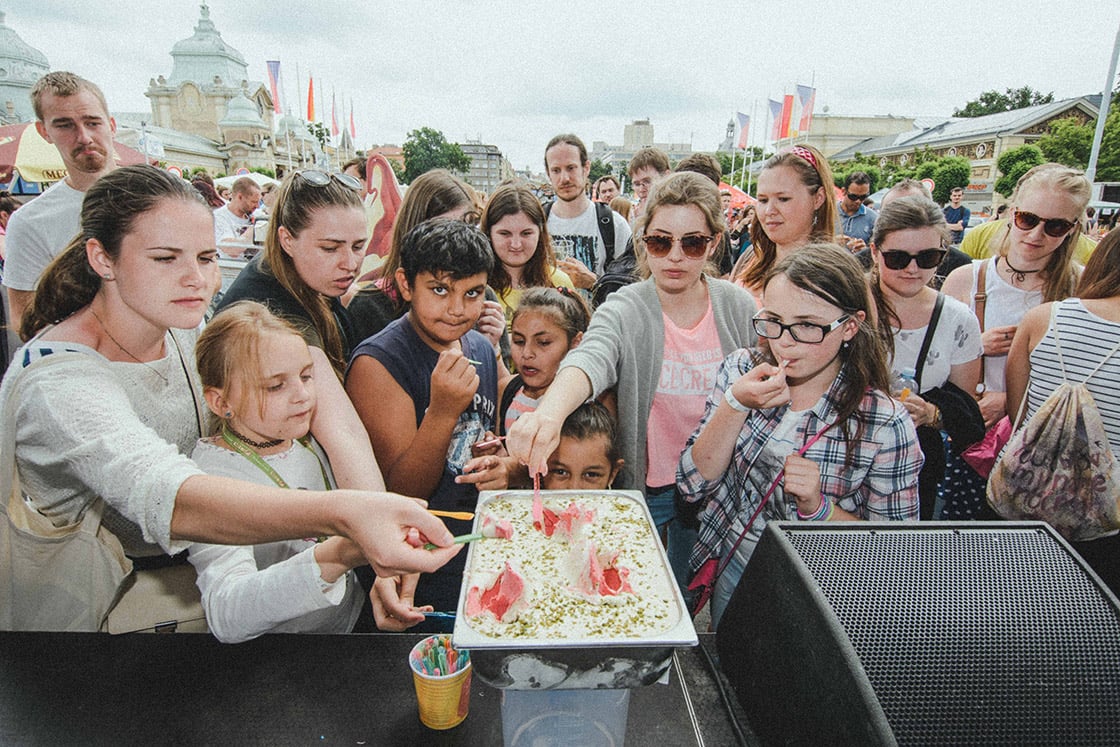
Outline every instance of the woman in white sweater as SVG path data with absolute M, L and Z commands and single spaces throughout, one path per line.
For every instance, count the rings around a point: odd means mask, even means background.
M 351 538 L 380 574 L 435 570 L 457 552 L 445 527 L 412 501 L 385 493 L 352 490 L 291 492 L 204 474 L 187 456 L 205 427 L 193 357 L 195 334 L 219 280 L 210 214 L 187 183 L 152 166 L 120 168 L 96 182 L 83 199 L 82 231 L 46 271 L 22 325 L 26 343 L 18 353 L 0 391 L 2 404 L 18 384 L 21 394 L 14 407 L 14 453 L 19 479 L 32 508 L 58 527 L 77 522 L 100 497 L 106 506 L 104 526 L 119 538 L 127 555 L 138 557 L 180 552 L 192 541 L 246 544 L 309 536 L 338 535 Z M 327 452 L 340 454 L 347 487 L 362 486 L 363 476 L 378 472 L 353 457 L 360 454 L 342 417 L 341 428 L 322 433 Z M 328 402 L 312 425 L 313 433 L 338 411 Z M 441 547 L 431 553 L 416 546 L 419 534 Z

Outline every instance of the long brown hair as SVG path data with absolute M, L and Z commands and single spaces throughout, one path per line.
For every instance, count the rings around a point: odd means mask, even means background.
M 80 230 L 63 251 L 45 269 L 31 303 L 23 316 L 20 331 L 21 338 L 26 341 L 47 326 L 61 321 L 89 304 L 101 288 L 102 279 L 89 264 L 86 251 L 87 240 L 93 239 L 99 242 L 110 259 L 115 262 L 119 256 L 123 239 L 132 232 L 137 219 L 168 200 L 179 200 L 205 207 L 202 199 L 189 183 L 161 169 L 147 165 L 135 165 L 117 169 L 99 178 L 85 194 L 82 204 Z
M 1120 228 L 1114 228 L 1103 238 L 1091 255 L 1082 273 L 1076 294 L 1080 299 L 1102 299 L 1120 296 Z
M 822 205 L 814 211 L 809 242 L 827 243 L 832 241 L 837 221 L 837 208 L 833 193 L 834 185 L 832 172 L 826 158 L 814 146 L 800 145 L 774 155 L 764 165 L 762 171 L 784 166 L 792 169 L 798 176 L 802 184 L 814 195 L 821 189 L 824 193 Z M 753 260 L 744 271 L 740 280 L 745 287 L 754 288 L 762 286 L 776 259 L 777 247 L 765 232 L 762 221 L 758 219 L 757 215 L 750 228 L 753 256 Z
M 851 253 L 834 244 L 809 244 L 777 263 L 767 275 L 763 288 L 776 276 L 783 275 L 794 285 L 813 294 L 853 316 L 858 311 L 864 311 L 865 317 L 859 324 L 857 333 L 841 350 L 843 381 L 838 393 L 837 416 L 847 442 L 846 464 L 850 466 L 867 423 L 865 414 L 860 410 L 860 405 L 869 388 L 887 391 L 890 384 L 885 352 L 872 320 L 872 302 L 862 266 Z M 848 428 L 851 419 L 857 421 L 854 433 Z
M 361 197 L 357 191 L 330 177 L 326 185 L 320 185 L 304 179 L 298 171 L 288 175 L 282 183 L 269 221 L 265 244 L 265 262 L 261 269 L 271 273 L 285 290 L 292 294 L 307 313 L 322 342 L 324 351 L 336 371 L 341 374 L 347 362 L 344 357 L 341 333 L 330 307 L 329 299 L 309 286 L 299 275 L 292 258 L 283 249 L 278 231 L 282 225 L 295 238 L 311 223 L 313 214 L 320 209 L 331 207 L 346 207 L 362 210 Z
M 539 201 L 528 187 L 512 183 L 506 183 L 497 187 L 490 197 L 481 217 L 481 229 L 493 243 L 491 232 L 495 224 L 508 216 L 522 213 L 536 225 L 539 231 L 538 241 L 533 254 L 522 270 L 522 283 L 524 287 L 554 287 L 551 276 L 555 262 L 546 217 Z M 512 288 L 512 281 L 508 271 L 495 252 L 495 263 L 489 278 L 489 285 L 500 296 Z
M 891 234 L 903 230 L 933 228 L 937 230 L 941 238 L 941 247 L 946 246 L 950 237 L 949 230 L 942 211 L 931 199 L 916 195 L 894 199 L 883 207 L 875 224 L 871 238 L 871 245 L 878 250 L 882 250 L 882 246 Z M 871 270 L 871 292 L 878 314 L 878 333 L 888 357 L 894 357 L 894 330 L 902 326 L 896 311 L 883 294 L 878 262 L 873 262 Z

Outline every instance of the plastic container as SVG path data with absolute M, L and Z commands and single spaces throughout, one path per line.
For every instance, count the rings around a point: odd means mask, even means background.
M 626 689 L 586 689 L 582 690 L 503 690 L 501 707 L 504 747 L 567 747 L 574 744 L 583 747 L 623 747 L 625 740 L 630 692 Z
M 916 372 L 914 368 L 905 368 L 898 372 L 892 373 L 891 388 L 891 395 L 901 400 L 905 400 L 910 394 L 918 394 L 918 385 L 916 381 Z

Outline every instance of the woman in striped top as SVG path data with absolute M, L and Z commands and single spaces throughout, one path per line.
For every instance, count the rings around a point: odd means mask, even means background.
M 1096 402 L 1114 456 L 1120 459 L 1120 393 L 1115 384 L 1120 378 L 1120 354 L 1110 354 L 1120 343 L 1120 232 L 1120 228 L 1111 231 L 1101 242 L 1086 265 L 1077 290 L 1077 297 L 1058 302 L 1052 330 L 1050 324 L 1052 304 L 1044 304 L 1033 309 L 1024 316 L 1009 353 L 1007 371 L 1007 412 L 1014 420 L 1023 397 L 1027 398 L 1023 422 L 1034 414 L 1053 391 L 1067 378 L 1072 382 L 1084 382 Z M 1116 593 L 1120 593 L 1120 534 L 1106 538 L 1073 544 L 1081 555 Z M 1060 339 L 1061 363 L 1056 349 Z

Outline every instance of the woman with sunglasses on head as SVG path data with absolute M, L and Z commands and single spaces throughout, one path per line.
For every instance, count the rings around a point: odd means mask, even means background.
M 1092 189 L 1082 171 L 1056 164 L 1044 164 L 1031 170 L 1020 180 L 1010 201 L 1010 220 L 997 254 L 952 271 L 942 287 L 943 292 L 969 305 L 978 318 L 982 332 L 983 360 L 978 402 L 988 428 L 995 427 L 1006 414 L 1005 373 L 1008 353 L 1018 325 L 1026 312 L 1042 303 L 1061 300 L 1073 295 L 1081 267 L 1072 260 L 1080 226 Z M 948 471 L 952 489 L 947 492 L 942 519 L 973 519 L 983 506 L 986 480 L 959 459 L 950 454 Z
M 754 341 L 749 322 L 756 308 L 748 292 L 704 274 L 725 227 L 718 189 L 709 179 L 694 173 L 681 171 L 657 183 L 637 224 L 640 269 L 647 279 L 621 289 L 597 309 L 579 347 L 569 352 L 547 393 L 539 401 L 536 411 L 520 416 L 511 429 L 507 441 L 510 452 L 528 466 L 530 474 L 546 474 L 548 458 L 557 447 L 564 419 L 583 403 L 616 386 L 621 450 L 625 465 L 615 485 L 644 492 L 656 525 L 668 532 L 669 552 L 681 582 L 692 542 L 675 517 L 675 469 L 680 452 L 700 417 L 722 357 Z
M 383 493 L 288 491 L 204 474 L 186 455 L 208 428 L 193 352 L 197 331 L 219 279 L 211 212 L 188 183 L 152 166 L 124 166 L 99 179 L 84 196 L 80 232 L 44 273 L 21 330 L 27 340 L 5 378 L 0 396 L 9 419 L 5 427 L 26 508 L 64 533 L 100 514 L 99 545 L 119 543 L 130 558 L 149 558 L 183 550 L 192 541 L 247 544 L 318 535 L 349 536 L 382 573 L 435 569 L 455 554 L 445 527 L 412 501 Z M 58 592 L 49 578 L 36 579 L 30 590 L 6 576 L 0 582 L 5 600 L 26 591 L 13 605 L 0 605 L 0 618 L 7 627 L 44 609 L 67 610 L 44 623 L 49 629 L 96 630 L 116 596 L 97 581 L 119 583 L 103 564 L 84 561 L 78 597 Z M 345 452 L 347 434 L 329 404 L 319 403 L 311 427 L 331 456 Z M 405 541 L 418 529 L 444 548 L 434 557 Z M 9 558 L 6 573 L 29 558 Z M 104 559 L 104 553 L 88 552 L 83 558 Z M 58 536 L 43 542 L 58 548 Z M 369 464 L 361 476 L 369 484 Z
M 848 521 L 859 520 L 910 520 L 918 518 L 917 478 L 923 460 L 911 419 L 904 407 L 888 395 L 888 371 L 882 345 L 868 320 L 872 304 L 862 267 L 851 253 L 833 244 L 811 244 L 784 258 L 771 269 L 764 284 L 767 303 L 751 321 L 762 342 L 758 348 L 734 351 L 721 365 L 702 420 L 681 456 L 676 486 L 687 500 L 704 506 L 699 539 L 690 561 L 693 572 L 712 561 L 723 566 L 714 581 L 712 625 L 716 627 L 768 520 Z
M 981 349 L 979 323 L 966 305 L 933 289 L 930 284 L 947 251 L 949 232 L 942 210 L 927 197 L 913 196 L 894 199 L 881 209 L 871 237 L 872 291 L 880 321 L 879 334 L 888 353 L 888 365 L 896 376 L 911 368 L 920 391 L 891 391 L 904 404 L 915 424 L 925 459 L 919 482 L 922 520 L 934 519 L 937 489 L 945 474 L 945 453 L 941 430 L 947 430 L 958 453 L 984 436 L 983 419 L 972 395 L 979 381 Z
M 836 200 L 832 197 L 834 188 L 833 177 L 827 160 L 815 147 L 798 145 L 772 156 L 758 175 L 756 216 L 750 226 L 750 251 L 743 251 L 731 275 L 731 280 L 749 290 L 761 304 L 763 282 L 774 265 L 797 249 L 811 242 L 827 242 L 832 240 L 837 222 Z

